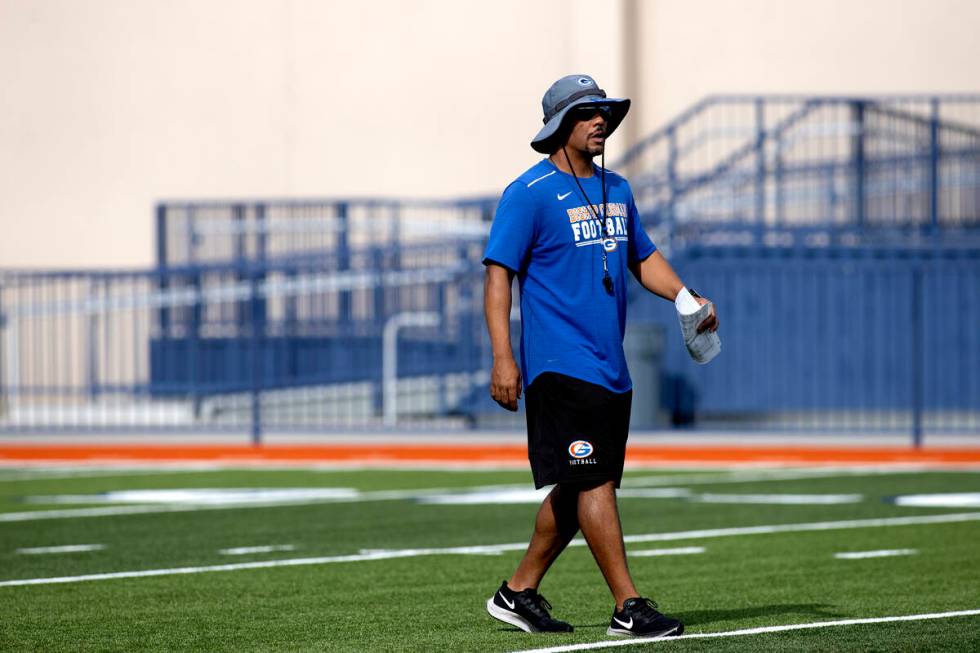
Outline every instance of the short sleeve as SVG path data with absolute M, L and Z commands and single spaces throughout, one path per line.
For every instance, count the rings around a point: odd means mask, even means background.
M 495 263 L 503 266 L 516 273 L 522 271 L 526 266 L 534 239 L 535 206 L 526 185 L 517 180 L 509 185 L 503 194 L 496 210 L 483 260 L 484 265 Z
M 633 265 L 644 260 L 656 251 L 656 247 L 643 228 L 638 211 L 631 196 L 629 203 L 628 228 L 630 232 L 628 246 L 628 264 Z

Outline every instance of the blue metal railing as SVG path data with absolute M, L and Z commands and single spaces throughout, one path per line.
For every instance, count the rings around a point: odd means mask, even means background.
M 456 264 L 412 270 L 357 269 L 344 273 L 306 263 L 172 268 L 168 270 L 16 274 L 0 278 L 0 430 L 247 430 L 257 438 L 263 430 L 379 428 L 392 424 L 458 429 L 491 418 L 512 426 L 518 422 L 487 400 L 489 347 L 482 319 L 479 270 L 461 257 Z M 689 247 L 671 260 L 683 279 L 714 297 L 724 318 L 724 355 L 707 368 L 693 365 L 680 346 L 671 305 L 631 286 L 631 324 L 663 324 L 670 335 L 661 365 L 663 396 L 636 396 L 634 401 L 658 403 L 674 425 L 847 432 L 980 433 L 980 330 L 980 249 L 766 248 L 748 247 Z M 409 316 L 433 315 L 437 326 L 409 327 L 396 335 L 394 357 L 384 351 L 385 329 Z M 395 365 L 397 411 L 385 397 L 385 371 Z
M 457 262 L 411 270 L 358 269 L 344 273 L 308 263 L 171 268 L 167 270 L 6 274 L 0 277 L 0 378 L 0 430 L 16 432 L 65 429 L 182 430 L 249 430 L 257 439 L 262 429 L 380 428 L 392 414 L 404 425 L 416 422 L 430 428 L 458 428 L 468 422 L 461 409 L 479 385 L 487 383 L 476 298 L 482 279 L 470 265 Z M 398 370 L 391 396 L 385 397 L 382 379 L 392 369 Z M 393 351 L 383 350 L 383 335 L 397 321 Z M 411 317 L 421 315 L 434 324 L 416 327 Z
M 448 201 L 379 199 L 269 200 L 250 201 L 162 202 L 156 208 L 157 267 L 302 258 L 336 257 L 334 264 L 337 269 L 345 269 L 347 256 L 351 250 L 383 250 L 392 256 L 406 255 L 410 266 L 412 247 L 463 246 L 484 241 L 496 203 L 492 197 Z
M 694 247 L 676 255 L 672 263 L 684 280 L 712 295 L 723 318 L 723 355 L 706 368 L 693 364 L 680 346 L 668 347 L 663 363 L 664 387 L 673 423 L 761 429 L 798 429 L 847 432 L 908 432 L 921 439 L 923 433 L 980 432 L 980 328 L 980 249 L 858 248 L 788 249 L 747 247 Z M 674 307 L 638 291 L 631 307 L 631 320 L 671 324 Z

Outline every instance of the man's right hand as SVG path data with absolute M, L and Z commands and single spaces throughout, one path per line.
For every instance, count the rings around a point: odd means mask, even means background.
M 521 397 L 522 387 L 520 371 L 514 359 L 510 357 L 494 361 L 491 375 L 490 392 L 493 399 L 501 406 L 511 411 L 518 411 L 518 401 Z

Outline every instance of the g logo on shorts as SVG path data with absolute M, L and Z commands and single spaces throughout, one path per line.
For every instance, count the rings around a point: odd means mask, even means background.
M 576 440 L 569 445 L 568 452 L 571 457 L 577 459 L 588 458 L 593 452 L 593 447 L 590 442 L 583 440 Z

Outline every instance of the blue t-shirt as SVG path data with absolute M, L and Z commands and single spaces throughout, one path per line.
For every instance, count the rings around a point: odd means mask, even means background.
M 483 264 L 496 263 L 515 272 L 519 282 L 522 325 L 520 362 L 526 387 L 543 371 L 557 372 L 603 386 L 615 392 L 625 392 L 632 387 L 622 346 L 626 321 L 628 267 L 650 256 L 657 249 L 642 228 L 629 184 L 624 178 L 606 169 L 605 178 L 608 210 L 602 210 L 601 168 L 594 166 L 594 176 L 578 179 L 588 197 L 587 201 L 572 175 L 562 172 L 545 158 L 511 183 L 502 194 L 493 222 Z M 614 291 L 611 295 L 603 285 L 603 249 Z

